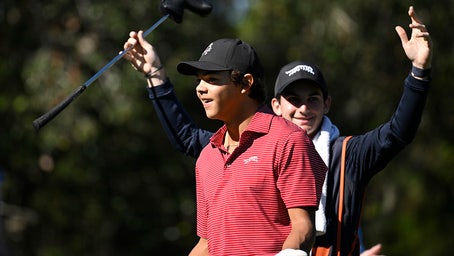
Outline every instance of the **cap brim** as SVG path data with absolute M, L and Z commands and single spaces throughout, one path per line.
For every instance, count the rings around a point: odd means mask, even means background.
M 210 62 L 202 61 L 185 61 L 187 62 L 182 62 L 177 65 L 177 71 L 182 74 L 185 75 L 197 75 L 197 72 L 201 70 L 204 71 L 222 71 L 229 70 L 229 68 L 218 65 Z
M 292 79 L 287 81 L 280 86 L 278 91 L 276 93 L 275 91 L 275 96 L 281 95 L 286 88 L 292 84 L 298 81 L 307 81 L 316 85 L 321 89 L 324 94 L 326 91 L 326 90 L 323 85 L 319 82 L 311 78 L 305 77 L 297 77 L 299 78 Z

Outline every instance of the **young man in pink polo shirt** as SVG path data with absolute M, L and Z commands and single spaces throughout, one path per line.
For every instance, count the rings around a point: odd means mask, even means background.
M 263 69 L 255 50 L 248 44 L 238 39 L 219 39 L 209 44 L 198 61 L 189 61 L 180 63 L 177 68 L 181 74 L 195 76 L 199 80 L 196 91 L 208 118 L 223 121 L 224 125 L 211 137 L 210 142 L 202 151 L 196 163 L 197 233 L 200 239 L 189 255 L 277 255 L 307 255 L 311 249 L 315 240 L 314 213 L 318 206 L 322 186 L 327 168 L 305 131 L 289 121 L 277 116 L 265 105 L 265 91 L 262 83 Z M 166 78 L 163 70 L 159 69 L 160 64 L 142 67 L 148 78 L 149 83 L 162 83 Z M 133 34 L 125 45 L 135 44 L 135 35 L 143 39 L 140 31 L 138 35 Z M 141 54 L 141 47 L 137 52 L 132 50 L 127 58 L 131 58 L 133 54 Z M 161 62 L 156 55 L 154 64 Z

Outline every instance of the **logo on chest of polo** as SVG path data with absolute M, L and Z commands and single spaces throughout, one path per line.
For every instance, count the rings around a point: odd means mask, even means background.
M 237 160 L 238 161 L 242 161 L 244 165 L 248 165 L 252 163 L 258 163 L 258 158 L 259 160 L 258 156 L 250 156 L 245 159 L 241 160 Z M 234 163 L 232 162 L 237 161 L 233 159 L 231 159 L 226 162 L 225 167 L 229 167 Z
M 258 156 L 252 156 L 248 158 L 243 160 L 244 164 L 249 164 L 251 162 L 258 162 Z

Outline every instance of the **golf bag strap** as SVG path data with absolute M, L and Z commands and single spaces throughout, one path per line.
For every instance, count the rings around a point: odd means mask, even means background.
M 346 155 L 346 151 L 347 143 L 352 136 L 347 136 L 344 140 L 342 145 L 341 162 L 340 171 L 339 192 L 338 215 L 337 241 L 336 244 L 336 254 L 334 255 L 340 256 L 341 246 L 342 221 L 343 209 L 344 195 L 345 175 Z M 312 256 L 326 256 L 330 255 L 331 247 L 314 247 L 312 251 Z
M 342 146 L 341 164 L 340 177 L 339 199 L 338 212 L 338 224 L 337 235 L 336 252 L 336 256 L 340 256 L 341 246 L 342 221 L 343 211 L 344 198 L 345 176 L 346 154 L 346 151 L 347 143 L 352 136 L 347 136 L 344 140 Z

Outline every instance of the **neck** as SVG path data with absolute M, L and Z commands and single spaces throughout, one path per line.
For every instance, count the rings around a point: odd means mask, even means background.
M 224 142 L 224 146 L 227 151 L 227 152 L 232 153 L 236 147 L 237 148 L 239 145 L 239 135 L 237 139 L 233 139 L 228 130 L 225 135 Z
M 252 115 L 238 123 L 226 123 L 227 130 L 225 134 L 224 141 L 224 147 L 226 148 L 227 152 L 232 153 L 234 149 L 238 147 L 239 146 L 241 134 L 242 134 L 248 125 L 251 121 L 253 117 L 253 115 Z
M 228 133 L 231 138 L 236 141 L 238 141 L 241 134 L 246 128 L 249 124 L 260 106 L 258 106 L 254 101 L 254 104 L 247 105 L 242 107 L 241 111 L 237 111 L 235 118 L 224 122 L 227 128 Z
M 251 121 L 253 117 L 253 115 L 250 116 L 249 115 L 246 119 L 238 120 L 236 121 L 238 122 L 232 122 L 226 123 L 227 130 L 226 134 L 226 138 L 227 138 L 227 134 L 232 141 L 238 142 L 242 133 L 244 131 Z
M 233 118 L 227 121 L 224 121 L 227 129 L 224 140 L 224 146 L 229 152 L 234 151 L 229 149 L 233 148 L 238 147 L 241 135 L 247 127 L 251 121 L 257 110 L 259 106 L 258 103 L 252 100 L 242 105 L 242 107 L 237 109 L 239 111 L 236 111 Z

